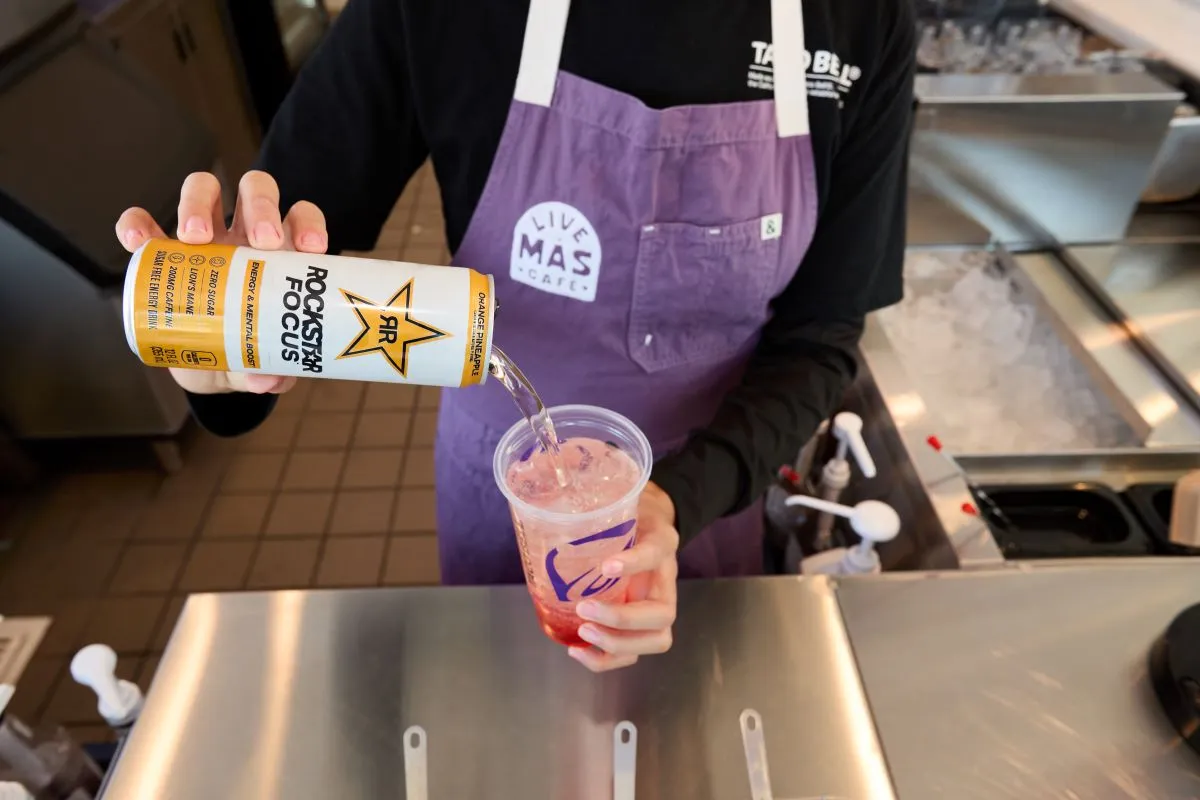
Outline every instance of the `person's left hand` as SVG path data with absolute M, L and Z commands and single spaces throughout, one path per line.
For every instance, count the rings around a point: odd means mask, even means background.
M 675 528 L 675 507 L 669 496 L 654 483 L 649 483 L 639 499 L 636 544 L 628 550 L 605 561 L 602 566 L 602 574 L 609 577 L 625 576 L 628 581 L 627 603 L 610 604 L 592 600 L 581 602 L 576 611 L 585 621 L 578 634 L 592 646 L 569 648 L 569 654 L 594 672 L 606 671 L 630 666 L 642 655 L 665 653 L 672 645 L 672 627 L 676 614 L 677 553 L 679 545 L 679 535 Z

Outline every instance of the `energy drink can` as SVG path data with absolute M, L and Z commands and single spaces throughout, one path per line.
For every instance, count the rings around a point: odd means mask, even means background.
M 281 251 L 263 251 L 231 245 L 191 245 L 171 240 L 150 240 L 132 255 L 123 291 L 124 324 L 129 345 L 144 363 L 154 366 L 453 387 L 481 384 L 487 379 L 495 309 L 493 279 L 470 269 Z

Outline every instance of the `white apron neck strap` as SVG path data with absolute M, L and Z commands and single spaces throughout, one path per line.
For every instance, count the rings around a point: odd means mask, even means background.
M 530 0 L 530 4 L 519 70 L 514 93 L 514 100 L 549 108 L 553 99 L 570 4 L 570 0 Z
M 773 53 L 774 57 L 774 91 L 778 133 L 780 137 L 809 135 L 810 130 L 807 100 L 807 69 L 802 0 L 771 0 Z M 547 107 L 552 104 L 571 0 L 531 0 L 514 97 L 517 101 Z
M 774 86 L 774 92 L 778 134 L 781 138 L 808 135 L 810 128 L 807 98 L 807 73 L 805 36 L 802 6 L 802 0 L 771 0 Z

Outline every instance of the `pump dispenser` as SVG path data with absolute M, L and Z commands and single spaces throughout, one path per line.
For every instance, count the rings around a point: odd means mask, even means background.
M 861 543 L 849 548 L 835 548 L 804 559 L 801 563 L 801 574 L 816 574 L 839 575 L 876 573 L 881 572 L 881 564 L 875 548 L 877 543 L 892 540 L 899 534 L 900 518 L 891 506 L 880 501 L 868 500 L 851 507 L 803 495 L 795 495 L 788 498 L 787 504 L 804 506 L 819 511 L 849 519 L 851 528 L 861 539 Z

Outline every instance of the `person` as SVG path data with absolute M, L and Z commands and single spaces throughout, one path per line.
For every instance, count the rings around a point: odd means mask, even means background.
M 177 237 L 188 243 L 224 241 L 309 252 L 369 250 L 409 178 L 431 157 L 442 195 L 452 262 L 494 275 L 499 305 L 494 341 L 523 369 L 549 406 L 575 402 L 608 407 L 634 420 L 652 441 L 656 463 L 639 505 L 637 545 L 604 563 L 603 573 L 630 577 L 631 603 L 583 602 L 581 636 L 593 644 L 570 653 L 592 670 L 614 669 L 670 647 L 677 578 L 751 575 L 763 572 L 762 496 L 779 465 L 789 462 L 839 401 L 853 375 L 865 313 L 900 299 L 908 138 L 913 102 L 915 20 L 906 0 L 491 0 L 352 0 L 302 72 L 269 129 L 256 169 L 243 177 L 229 230 L 214 175 L 192 174 L 181 187 Z M 442 580 L 452 584 L 520 582 L 523 576 L 506 505 L 492 478 L 492 450 L 517 413 L 504 390 L 488 385 L 443 393 L 435 453 Z M 218 435 L 237 435 L 258 425 L 293 379 L 176 371 L 200 423 Z M 119 219 L 117 235 L 130 251 L 162 231 L 146 211 L 132 208 Z

